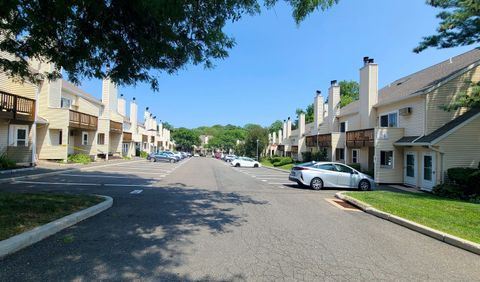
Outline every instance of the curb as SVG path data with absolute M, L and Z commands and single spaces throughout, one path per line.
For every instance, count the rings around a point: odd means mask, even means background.
M 376 209 L 369 205 L 363 202 L 346 195 L 342 192 L 339 192 L 334 195 L 340 199 L 348 202 L 358 207 L 365 212 L 415 231 L 423 234 L 443 242 L 462 249 L 469 251 L 478 255 L 480 255 L 480 244 L 475 243 L 440 231 L 417 223 Z
M 18 251 L 44 239 L 64 229 L 76 224 L 81 221 L 93 216 L 111 207 L 113 203 L 112 197 L 99 195 L 106 200 L 96 205 L 74 213 L 33 229 L 4 240 L 0 242 L 0 258 Z
M 279 171 L 287 173 L 291 172 L 289 171 L 284 169 L 274 168 L 276 167 L 263 166 L 262 164 L 262 167 L 267 168 L 273 170 Z
M 29 175 L 13 177 L 8 178 L 0 179 L 0 183 L 6 183 L 16 181 L 16 180 L 33 179 L 42 178 L 40 177 L 55 175 L 64 173 L 69 172 L 77 172 L 81 171 L 86 170 L 103 167 L 107 166 L 111 166 L 123 163 L 125 162 L 114 162 L 116 163 L 107 164 L 103 164 L 85 167 L 78 167 L 72 168 L 60 169 L 56 171 L 43 173 Z M 139 160 L 125 161 L 128 162 L 140 162 L 144 160 L 142 159 L 143 160 Z

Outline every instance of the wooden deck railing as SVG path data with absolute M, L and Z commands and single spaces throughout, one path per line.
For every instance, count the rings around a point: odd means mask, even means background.
M 320 135 L 306 136 L 306 146 L 309 147 L 331 147 L 331 143 L 332 137 L 331 139 L 331 134 L 324 134 Z
M 357 148 L 362 147 L 373 147 L 374 145 L 374 130 L 373 128 L 371 129 L 366 129 L 351 131 L 347 131 L 346 134 L 346 141 L 347 147 Z
M 97 130 L 98 126 L 98 117 L 91 115 L 72 110 L 69 110 L 69 126 L 73 128 L 76 128 L 90 130 Z
M 110 120 L 110 132 L 118 133 L 122 133 L 123 131 L 123 124 L 119 122 L 117 122 Z
M 4 118 L 9 119 L 22 121 L 33 122 L 35 118 L 35 100 L 23 97 L 0 91 L 0 118 Z
M 132 142 L 132 133 L 128 132 L 123 132 L 123 142 L 128 143 L 128 142 Z
M 142 135 L 142 142 L 144 143 L 148 143 L 148 136 L 146 135 Z

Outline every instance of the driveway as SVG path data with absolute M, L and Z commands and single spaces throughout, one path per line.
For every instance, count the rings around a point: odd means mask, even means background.
M 175 164 L 151 163 L 145 161 L 100 167 L 83 172 L 71 172 L 33 180 L 0 185 L 2 191 L 37 192 L 41 191 L 79 193 L 95 193 L 114 197 L 114 205 L 111 209 L 76 225 L 0 261 L 0 281 L 36 281 L 59 280 L 86 281 L 96 280 L 189 281 L 270 281 L 275 280 L 300 281 L 374 281 L 378 280 L 415 281 L 478 281 L 480 276 L 480 260 L 478 256 L 356 210 L 344 209 L 328 201 L 338 190 L 314 191 L 300 188 L 288 182 L 286 173 L 265 168 L 233 168 L 221 161 L 208 158 L 194 158 Z

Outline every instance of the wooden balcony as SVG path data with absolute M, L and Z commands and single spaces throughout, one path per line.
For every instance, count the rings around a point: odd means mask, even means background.
M 126 143 L 132 142 L 132 133 L 128 132 L 123 132 L 123 142 Z
M 117 122 L 110 120 L 110 132 L 115 133 L 121 134 L 123 131 L 123 124 L 119 122 Z
M 285 151 L 285 145 L 278 145 L 277 148 L 278 151 Z
M 291 145 L 291 153 L 294 154 L 298 154 L 298 146 L 297 145 L 293 145 L 292 147 Z
M 98 126 L 98 117 L 91 115 L 72 110 L 69 110 L 69 127 L 73 128 L 89 130 L 97 130 Z
M 150 138 L 150 143 L 155 143 L 155 138 L 156 137 L 152 136 Z
M 33 122 L 35 118 L 35 100 L 15 95 L 0 91 L 0 118 L 19 121 L 26 122 Z
M 147 143 L 148 141 L 148 136 L 146 135 L 142 135 L 142 141 L 143 143 Z
M 306 136 L 306 146 L 309 147 L 317 147 L 322 148 L 327 147 L 331 147 L 331 143 L 332 139 L 331 134 L 324 134 L 320 135 Z
M 346 134 L 346 143 L 347 147 L 353 148 L 370 147 L 374 147 L 374 130 L 373 128 L 371 129 L 366 129 L 351 131 L 347 131 Z

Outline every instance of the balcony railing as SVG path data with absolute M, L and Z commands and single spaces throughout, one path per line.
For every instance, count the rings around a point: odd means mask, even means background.
M 123 132 L 123 142 L 128 143 L 128 142 L 132 142 L 132 133 L 128 132 Z
M 91 115 L 72 110 L 69 110 L 69 126 L 73 128 L 83 129 L 90 130 L 97 130 L 98 126 L 98 117 Z
M 331 147 L 331 143 L 332 137 L 331 139 L 331 134 L 324 134 L 320 135 L 306 136 L 306 146 L 309 147 Z
M 353 148 L 368 147 L 374 147 L 374 130 L 373 128 L 371 129 L 366 129 L 351 131 L 347 131 L 346 134 L 346 143 L 347 147 Z
M 148 136 L 146 135 L 142 135 L 142 141 L 143 143 L 147 143 L 148 141 Z
M 20 121 L 33 122 L 35 118 L 35 100 L 15 95 L 0 91 L 0 118 L 16 120 Z
M 293 145 L 291 148 L 292 155 L 293 154 L 297 154 L 298 152 L 298 146 L 297 145 Z
M 285 146 L 283 145 L 278 145 L 277 148 L 278 151 L 285 151 Z
M 119 122 L 117 122 L 110 120 L 110 132 L 119 133 L 120 135 L 123 131 L 123 124 Z

